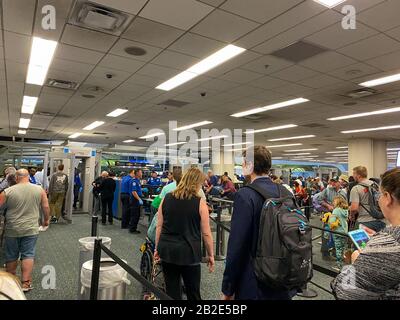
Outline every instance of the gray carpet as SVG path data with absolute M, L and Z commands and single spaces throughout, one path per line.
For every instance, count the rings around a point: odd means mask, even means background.
M 62 300 L 73 300 L 77 299 L 78 288 L 79 250 L 78 240 L 83 237 L 90 236 L 91 228 L 91 218 L 87 215 L 73 215 L 73 224 L 69 225 L 57 224 L 53 225 L 45 232 L 41 232 L 37 245 L 37 254 L 33 277 L 34 290 L 26 294 L 29 300 L 47 300 L 51 299 Z M 142 233 L 138 235 L 131 234 L 126 230 L 121 230 L 119 221 L 115 220 L 114 225 L 99 226 L 99 236 L 107 236 L 112 239 L 111 250 L 128 263 L 133 268 L 139 272 L 141 253 L 139 249 L 145 238 L 147 219 L 140 221 L 139 229 Z M 224 261 L 217 261 L 214 273 L 209 273 L 205 264 L 202 264 L 202 275 L 201 292 L 203 299 L 219 299 L 222 276 L 224 268 Z M 41 283 L 44 276 L 41 269 L 48 264 L 54 267 L 56 272 L 56 289 L 43 289 Z M 142 286 L 130 276 L 131 283 L 128 287 L 126 298 L 133 300 L 142 299 Z M 313 281 L 328 289 L 331 278 L 316 272 Z M 334 299 L 331 295 L 310 284 L 308 288 L 315 289 L 318 293 L 317 299 Z M 2 256 L 1 266 L 4 262 Z M 297 297 L 294 299 L 303 299 Z

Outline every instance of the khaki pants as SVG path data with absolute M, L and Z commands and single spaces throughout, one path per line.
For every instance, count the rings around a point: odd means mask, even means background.
M 65 193 L 53 193 L 50 195 L 50 199 L 49 204 L 50 208 L 51 216 L 55 216 L 58 220 L 60 217 L 64 199 L 65 195 Z

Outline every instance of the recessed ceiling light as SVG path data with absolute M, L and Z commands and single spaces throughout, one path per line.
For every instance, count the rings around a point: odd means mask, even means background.
M 381 85 L 394 82 L 400 81 L 400 73 L 392 75 L 364 82 L 359 84 L 361 86 L 368 87 L 372 87 Z
M 174 143 L 166 144 L 163 146 L 174 146 L 186 144 L 188 142 L 178 142 Z
M 271 131 L 286 129 L 291 128 L 297 127 L 297 125 L 293 124 L 287 124 L 289 125 L 285 125 L 273 127 L 263 129 L 253 130 L 248 130 L 244 133 L 248 134 L 264 132 Z
M 202 142 L 201 141 L 215 140 L 224 138 L 228 138 L 228 136 L 224 135 L 219 135 L 221 136 L 216 136 L 205 138 L 197 139 L 196 141 Z
M 237 113 L 230 115 L 233 117 L 244 117 L 252 114 L 259 113 L 267 111 L 299 104 L 306 102 L 310 101 L 309 100 L 304 98 L 298 98 L 290 100 L 262 107 L 259 107 L 245 111 Z
M 184 126 L 173 129 L 173 131 L 180 131 L 187 130 L 193 128 L 202 126 L 214 123 L 210 121 L 203 121 L 201 122 L 200 122 Z
M 301 139 L 312 138 L 316 136 L 314 135 L 304 135 L 302 136 L 287 137 L 283 138 L 269 139 L 268 141 L 274 142 L 275 141 L 281 141 L 290 140 Z
M 299 146 L 303 144 L 301 143 L 292 143 L 294 144 L 290 144 L 274 145 L 269 145 L 265 147 L 267 148 L 279 148 L 284 147 Z
M 112 117 L 117 117 L 129 111 L 126 109 L 122 109 L 118 108 L 116 109 L 105 116 Z
M 31 119 L 25 118 L 20 118 L 19 124 L 19 128 L 23 128 L 25 129 L 29 127 L 29 122 L 30 124 Z
M 26 130 L 18 130 L 18 134 L 25 135 L 26 134 Z
M 126 47 L 124 50 L 127 54 L 137 56 L 142 56 L 146 54 L 147 52 L 146 50 L 140 47 L 130 46 L 132 47 Z
M 165 133 L 161 132 L 157 132 L 157 133 L 146 135 L 139 138 L 142 139 L 146 139 L 155 137 L 163 135 L 165 135 Z
M 106 122 L 102 121 L 94 121 L 94 122 L 87 126 L 82 129 L 88 131 L 90 130 L 94 130 L 93 129 L 102 125 Z
M 371 116 L 376 115 L 389 113 L 400 112 L 400 107 L 397 107 L 393 108 L 378 110 L 370 112 L 359 113 L 345 116 L 336 117 L 332 118 L 328 118 L 327 120 L 333 121 L 349 119 L 363 117 Z
M 71 135 L 67 138 L 69 138 L 73 139 L 78 137 L 82 135 L 82 133 L 75 133 Z
M 124 140 L 123 143 L 131 143 L 135 141 L 136 140 L 130 139 L 126 140 Z
M 29 114 L 33 114 L 38 100 L 38 97 L 24 96 L 23 98 L 23 102 L 22 106 L 21 113 Z
M 347 0 L 313 0 L 318 3 L 319 3 L 324 6 L 330 8 L 330 9 L 340 4 L 341 3 L 345 2 Z
M 247 50 L 233 45 L 228 45 L 223 48 L 215 53 L 211 55 L 179 74 L 165 82 L 156 87 L 156 89 L 167 91 L 171 90 L 210 70 L 227 61 Z
M 26 81 L 27 84 L 43 85 L 45 81 L 47 73 L 53 58 L 57 45 L 56 41 L 47 40 L 37 37 L 33 37 L 29 63 Z
M 395 125 L 391 126 L 378 127 L 372 128 L 360 129 L 352 130 L 342 131 L 340 132 L 346 134 L 351 133 L 355 133 L 366 132 L 373 131 L 388 130 L 399 129 L 400 127 L 400 125 Z
M 317 148 L 312 148 L 308 149 L 302 149 L 288 150 L 283 151 L 285 152 L 300 152 L 311 151 L 315 151 L 319 149 Z

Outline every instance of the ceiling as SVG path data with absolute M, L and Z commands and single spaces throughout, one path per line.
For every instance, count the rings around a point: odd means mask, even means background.
M 345 4 L 354 5 L 357 11 L 357 30 L 344 30 L 341 26 L 341 5 L 333 9 L 329 9 L 311 0 L 114 0 L 91 0 L 96 3 L 120 10 L 131 16 L 132 20 L 120 36 L 92 30 L 68 23 L 75 0 L 1 0 L 0 22 L 0 136 L 17 136 L 23 95 L 37 95 L 39 99 L 26 138 L 62 140 L 96 120 L 106 121 L 104 125 L 81 136 L 76 140 L 97 143 L 119 144 L 126 139 L 136 139 L 152 128 L 168 129 L 168 120 L 177 120 L 179 126 L 206 120 L 213 121 L 212 125 L 204 128 L 259 129 L 288 124 L 297 124 L 295 128 L 256 134 L 256 143 L 268 144 L 268 139 L 313 134 L 315 138 L 282 142 L 304 144 L 290 149 L 319 148 L 311 154 L 325 154 L 355 137 L 383 138 L 396 147 L 400 139 L 400 129 L 353 134 L 343 134 L 339 131 L 400 124 L 400 116 L 396 113 L 356 119 L 331 122 L 326 118 L 356 113 L 372 111 L 391 106 L 400 106 L 400 82 L 376 87 L 380 93 L 367 98 L 355 99 L 344 96 L 349 92 L 361 88 L 358 83 L 398 72 L 400 68 L 400 0 L 347 0 Z M 58 41 L 58 46 L 48 74 L 49 78 L 79 82 L 79 88 L 75 91 L 25 84 L 31 47 L 32 35 Z M 169 92 L 159 90 L 155 87 L 230 43 L 248 49 L 243 54 Z M 325 52 L 296 63 L 276 57 L 270 54 L 300 40 L 325 48 Z M 230 117 L 234 113 L 299 97 L 307 98 L 311 102 L 259 114 L 262 118 L 256 121 Z M 57 22 L 55 30 L 43 30 L 41 8 L 49 3 L 56 8 Z M 147 50 L 144 56 L 131 56 L 123 50 L 131 45 Z M 117 118 L 110 118 L 105 115 L 118 107 L 128 108 L 129 112 Z M 179 100 L 189 103 L 182 107 L 171 107 L 160 104 L 169 99 Z M 145 145 L 145 142 L 136 141 L 133 145 Z M 135 123 L 130 125 L 119 124 L 120 121 Z M 277 148 L 273 155 L 282 155 Z M 95 96 L 89 99 L 81 95 Z

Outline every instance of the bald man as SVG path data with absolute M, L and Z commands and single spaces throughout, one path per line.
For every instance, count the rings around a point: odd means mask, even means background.
M 32 273 L 35 255 L 36 243 L 39 232 L 39 225 L 40 209 L 42 209 L 44 216 L 43 228 L 49 225 L 49 218 L 50 210 L 46 194 L 40 186 L 29 183 L 29 173 L 26 169 L 21 169 L 16 172 L 16 178 L 17 184 L 4 190 L 0 195 L 0 205 L 7 204 L 7 217 L 5 227 L 5 248 L 6 270 L 15 276 L 19 258 L 22 261 L 21 266 L 21 280 L 24 292 L 32 290 Z

